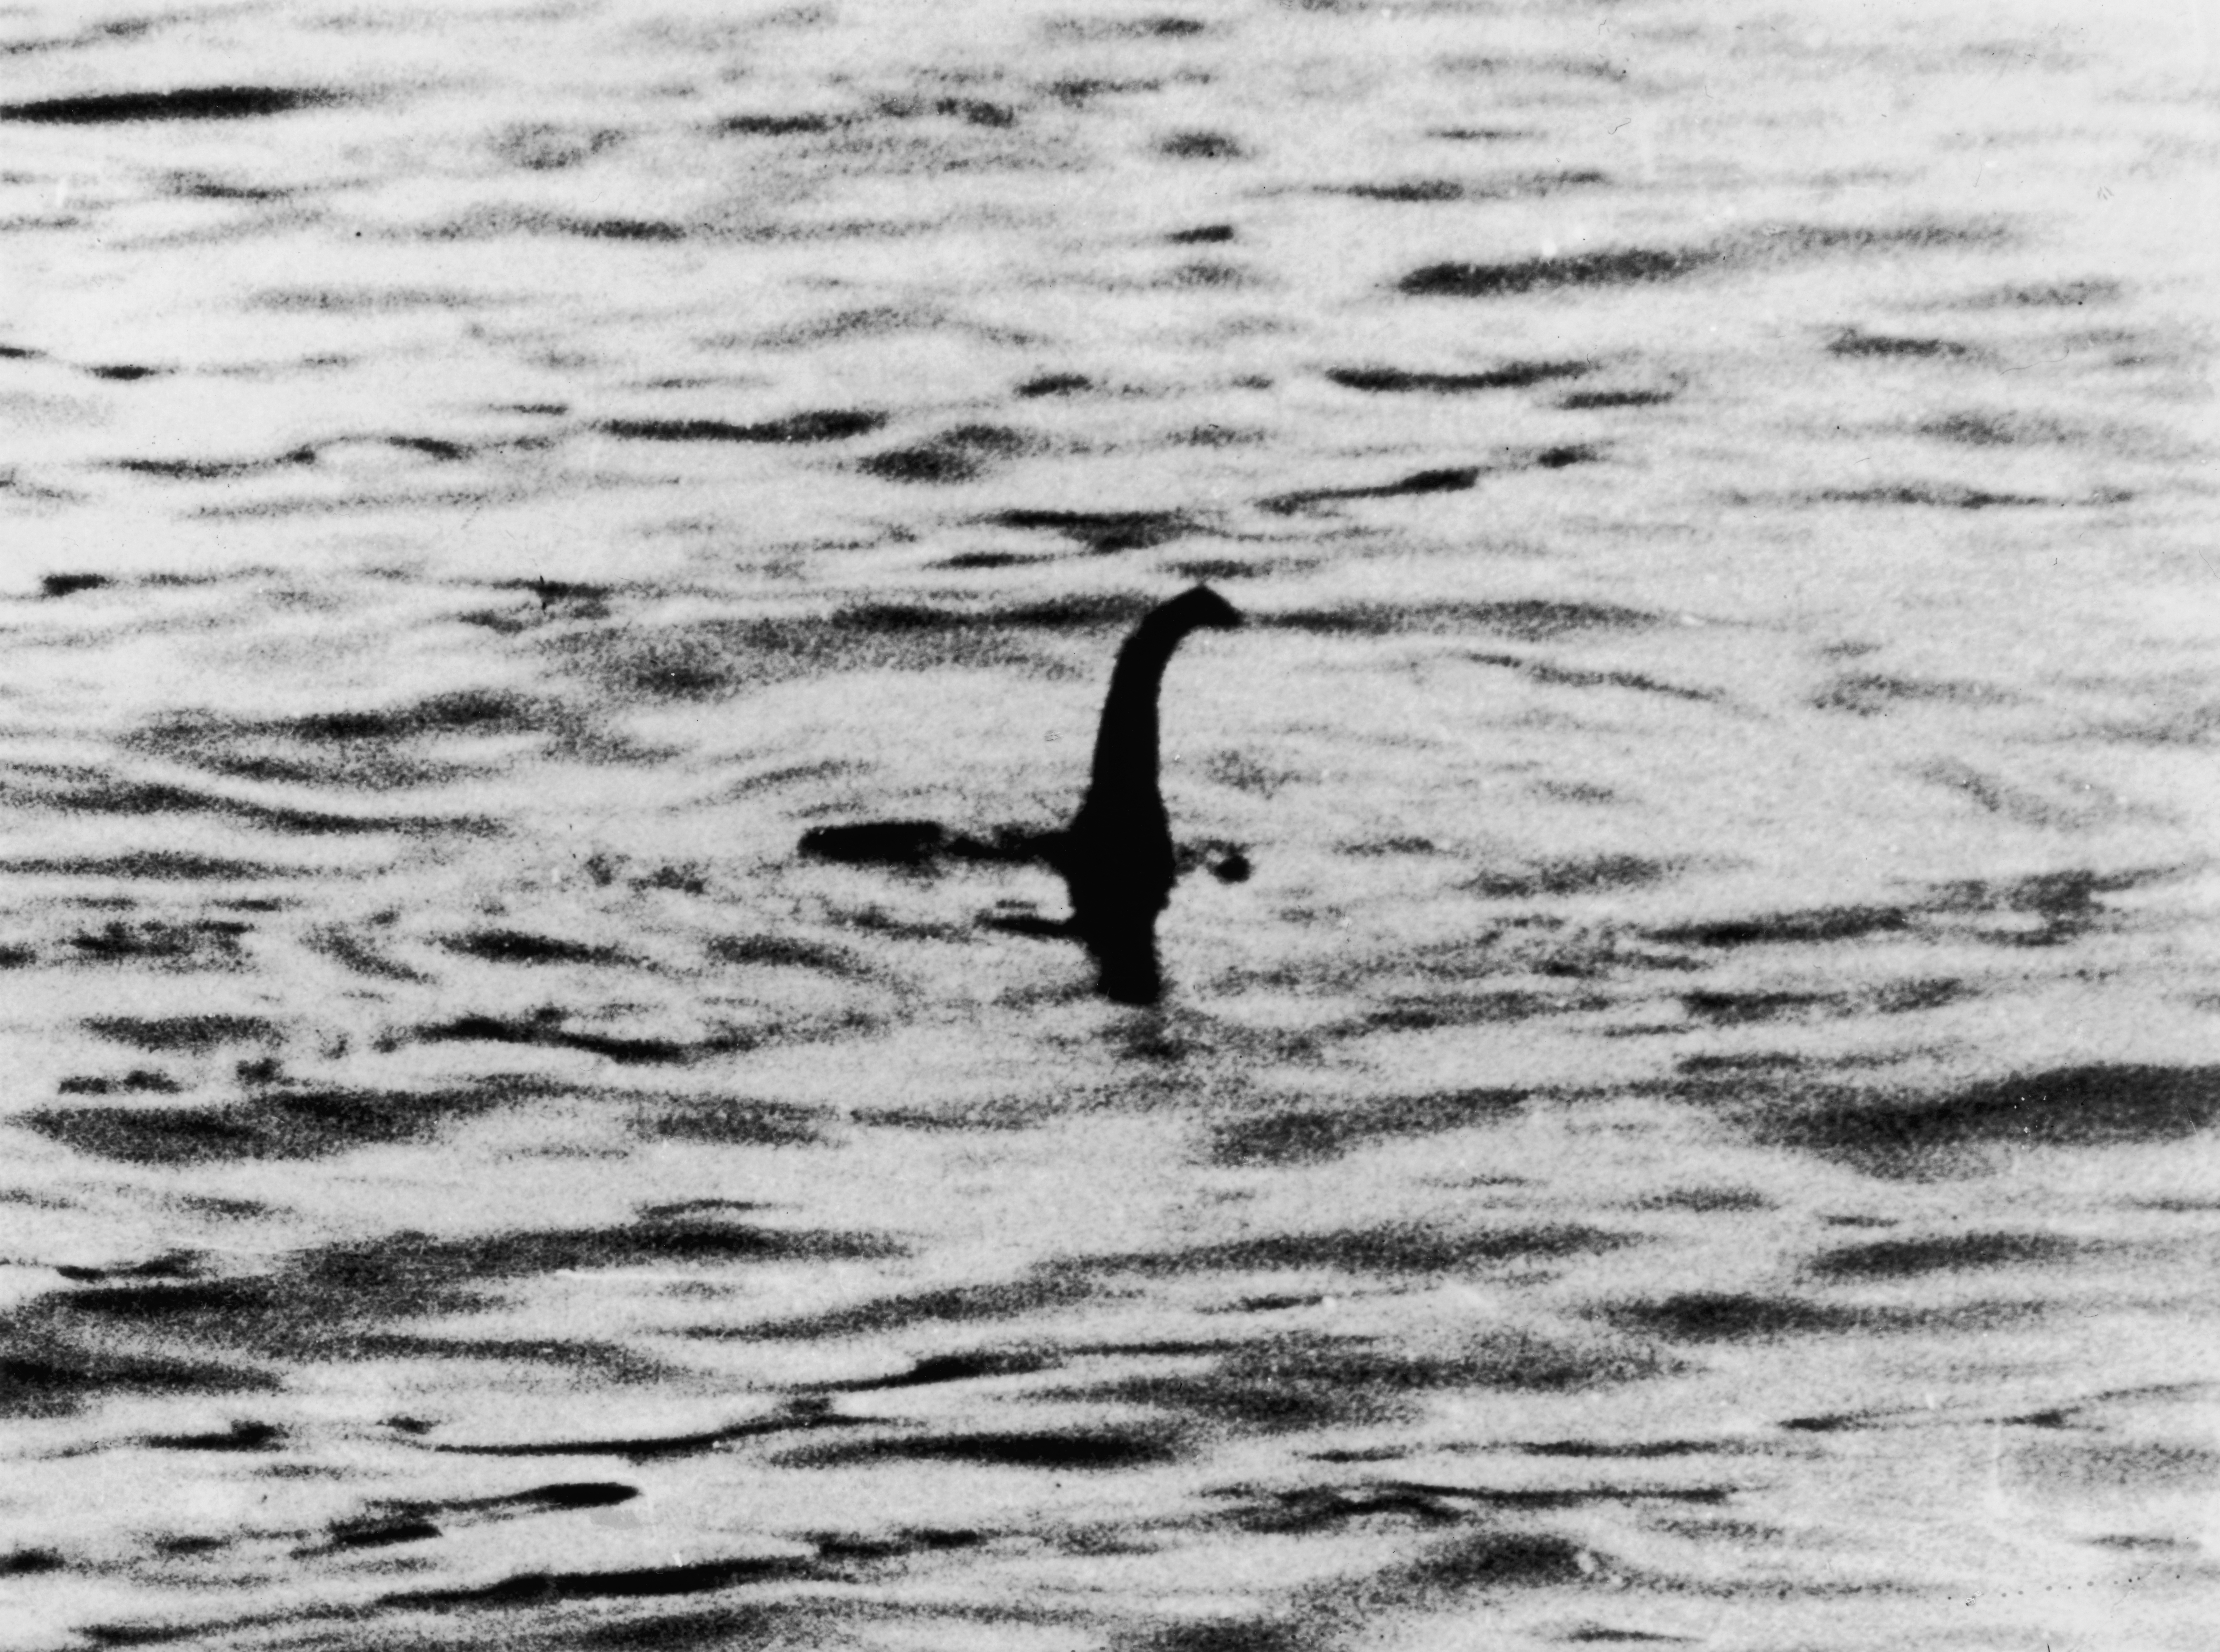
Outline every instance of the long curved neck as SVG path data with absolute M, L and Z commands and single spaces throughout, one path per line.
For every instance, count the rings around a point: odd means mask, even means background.
M 1161 624 L 1144 621 L 1122 646 L 1113 672 L 1094 747 L 1088 801 L 1107 804 L 1115 797 L 1158 795 L 1158 695 L 1165 668 L 1189 627 L 1176 621 Z

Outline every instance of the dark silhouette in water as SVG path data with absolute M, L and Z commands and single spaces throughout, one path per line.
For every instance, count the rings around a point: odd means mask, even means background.
M 1070 825 L 1059 832 L 1005 826 L 983 841 L 925 820 L 877 820 L 809 829 L 801 839 L 800 851 L 814 858 L 925 870 L 944 859 L 1045 863 L 1064 877 L 1073 913 L 1063 924 L 1026 918 L 993 918 L 992 926 L 1013 932 L 1077 938 L 1096 959 L 1101 992 L 1122 1003 L 1153 1003 L 1162 990 L 1153 929 L 1181 869 L 1159 785 L 1158 696 L 1164 670 L 1181 642 L 1195 628 L 1237 628 L 1243 620 L 1232 604 L 1200 584 L 1146 614 L 1120 648 L 1101 715 L 1088 792 Z M 1220 857 L 1210 868 L 1222 882 L 1240 882 L 1250 874 L 1247 856 L 1236 845 L 1217 845 Z
M 1156 919 L 1168 903 L 1177 868 L 1159 781 L 1158 699 L 1163 671 L 1182 640 L 1197 627 L 1232 628 L 1243 623 L 1236 608 L 1207 586 L 1197 585 L 1147 614 L 1120 648 L 1100 722 L 1088 790 L 1069 827 L 1045 854 L 1067 882 L 1073 913 L 1069 931 L 1085 944 L 1098 963 L 1100 990 L 1113 1000 L 1132 1003 L 1153 1002 L 1162 988 L 1154 937 Z

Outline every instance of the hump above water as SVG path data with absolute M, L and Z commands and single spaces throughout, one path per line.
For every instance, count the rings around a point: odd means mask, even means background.
M 1162 992 L 1154 922 L 1167 903 L 1176 875 L 1169 826 L 1159 785 L 1158 697 L 1164 670 L 1182 640 L 1197 628 L 1231 629 L 1243 624 L 1238 611 L 1209 588 L 1199 585 L 1156 608 L 1144 617 L 1119 650 L 1098 730 L 1089 786 L 1081 807 L 1056 851 L 1055 863 L 1067 882 L 1072 910 L 1071 930 L 1098 963 L 1100 990 L 1107 997 L 1128 1003 L 1152 1003 Z

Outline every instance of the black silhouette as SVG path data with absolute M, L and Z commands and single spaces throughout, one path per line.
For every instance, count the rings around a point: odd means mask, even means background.
M 1088 790 L 1072 823 L 1045 857 L 1067 882 L 1072 909 L 1069 932 L 1085 944 L 1098 963 L 1100 991 L 1115 1001 L 1132 1003 L 1154 1002 L 1161 989 L 1154 922 L 1169 901 L 1177 869 L 1159 782 L 1158 698 L 1163 671 L 1182 640 L 1197 627 L 1233 628 L 1243 623 L 1237 609 L 1207 586 L 1197 585 L 1146 614 L 1120 649 L 1100 723 Z
M 1107 997 L 1126 1003 L 1153 1003 L 1162 990 L 1153 929 L 1180 870 L 1203 863 L 1223 882 L 1239 882 L 1250 874 L 1247 855 L 1237 845 L 1219 843 L 1175 851 L 1159 785 L 1158 696 L 1164 670 L 1179 644 L 1195 628 L 1236 628 L 1244 622 L 1237 609 L 1207 586 L 1198 585 L 1146 614 L 1120 648 L 1101 715 L 1088 792 L 1069 826 L 1059 831 L 1005 826 L 982 839 L 925 820 L 887 820 L 813 828 L 802 834 L 800 851 L 813 858 L 930 872 L 945 861 L 1045 863 L 1064 877 L 1073 913 L 1067 921 L 1000 916 L 983 921 L 1004 932 L 1077 938 L 1097 961 L 1099 989 Z

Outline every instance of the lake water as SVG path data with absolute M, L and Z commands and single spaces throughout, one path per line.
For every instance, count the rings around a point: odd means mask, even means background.
M 2198 1649 L 2220 1616 L 2220 672 L 2212 394 L 2220 38 L 2194 4 L 580 4 L 14 6 L 0 13 L 0 1643 L 9 1646 L 825 1648 L 1281 1652 L 1658 1643 L 1715 1649 Z M 995 856 L 853 866 L 796 852 L 812 826 L 921 817 L 977 841 L 1069 814 L 1116 644 L 1142 611 L 1206 580 L 1250 621 L 1188 642 L 1165 686 L 1163 782 L 1177 838 L 1200 863 L 1159 926 L 1170 988 L 1152 1010 L 1095 996 L 1052 873 Z

